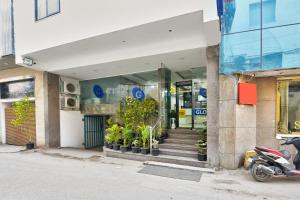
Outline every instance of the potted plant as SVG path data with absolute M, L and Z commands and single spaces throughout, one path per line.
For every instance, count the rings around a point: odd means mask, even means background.
M 132 144 L 132 153 L 140 153 L 141 151 L 140 145 L 140 141 L 137 139 L 135 139 Z
M 158 156 L 160 152 L 159 149 L 158 141 L 154 139 L 153 138 L 152 147 L 152 155 L 154 156 Z
M 131 135 L 133 134 L 131 129 L 130 129 L 127 127 L 126 127 L 122 129 L 123 139 L 123 144 L 120 148 L 123 153 L 128 151 L 129 149 L 129 145 L 131 142 L 133 136 Z
M 176 111 L 175 110 L 171 110 L 170 114 L 171 124 L 171 128 L 174 129 L 176 128 L 176 123 L 175 125 L 176 121 Z
M 165 139 L 163 134 L 162 133 L 162 128 L 159 128 L 157 134 L 158 143 L 160 144 L 164 143 L 164 139 Z
M 201 161 L 206 161 L 207 159 L 207 142 L 206 142 L 202 140 L 198 140 L 198 145 L 197 143 L 198 151 L 198 160 Z
M 149 143 L 150 135 L 150 128 L 147 126 L 141 126 L 140 128 L 141 132 L 141 136 L 143 147 L 141 149 L 141 153 L 145 155 L 149 153 L 150 153 Z
M 107 129 L 106 130 L 109 135 L 110 135 L 111 139 L 111 140 L 113 143 L 113 148 L 114 150 L 118 150 L 120 149 L 120 145 L 118 143 L 120 139 L 120 135 L 121 129 L 118 124 L 114 124 L 113 126 Z
M 111 135 L 112 134 L 106 134 L 105 137 L 105 147 L 108 148 L 112 149 L 113 147 L 113 141 Z
M 201 161 L 206 161 L 207 159 L 207 135 L 206 130 L 204 130 L 200 132 L 200 139 L 199 139 L 197 144 L 196 145 L 198 148 L 198 160 Z
M 28 120 L 30 116 L 34 111 L 34 107 L 32 103 L 28 97 L 26 95 L 25 97 L 18 101 L 13 104 L 13 106 L 12 106 L 16 116 L 16 118 L 10 122 L 15 127 L 21 128 L 20 129 L 20 131 L 24 133 L 26 135 L 27 139 L 26 148 L 27 150 L 32 149 L 34 149 L 34 141 L 32 141 L 32 136 L 30 133 L 29 129 L 25 124 Z

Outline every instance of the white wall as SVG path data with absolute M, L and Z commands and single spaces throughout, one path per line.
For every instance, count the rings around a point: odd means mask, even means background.
M 8 105 L 4 103 L 0 103 L 0 137 L 1 135 L 0 139 L 0 143 L 6 143 L 6 130 L 5 115 L 5 108 L 9 106 Z
M 82 143 L 84 142 L 84 124 L 82 120 L 83 119 L 83 115 L 78 111 L 60 111 L 60 127 L 61 147 L 68 147 L 81 148 L 83 147 Z
M 140 25 L 201 10 L 204 10 L 204 21 L 217 20 L 216 2 L 211 0 L 138 0 L 89 0 L 85 1 L 79 0 L 61 0 L 61 13 L 39 21 L 35 22 L 34 12 L 34 0 L 14 0 L 15 27 L 16 53 L 19 59 L 18 55 L 22 55 L 44 49 L 103 34 L 112 32 L 123 29 Z

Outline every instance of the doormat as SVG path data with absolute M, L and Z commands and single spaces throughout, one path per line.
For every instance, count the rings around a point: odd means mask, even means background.
M 153 166 L 149 165 L 147 166 L 146 166 L 137 173 L 140 173 L 145 174 L 158 176 L 176 179 L 185 180 L 191 181 L 200 182 L 202 175 L 203 174 L 199 171 L 190 170 L 186 169 L 181 169 L 168 167 L 162 166 Z

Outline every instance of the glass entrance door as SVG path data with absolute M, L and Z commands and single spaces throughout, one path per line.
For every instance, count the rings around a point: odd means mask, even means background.
M 198 128 L 206 128 L 207 124 L 207 84 L 206 80 L 200 79 L 194 79 L 193 82 L 193 92 L 194 90 L 193 97 L 194 95 L 193 100 L 194 100 L 193 105 L 193 121 L 194 119 L 193 126 L 194 124 L 193 128 L 197 129 Z
M 176 126 L 179 128 L 187 128 L 192 129 L 193 127 L 193 92 L 192 81 L 186 81 L 182 82 L 177 82 L 176 85 L 176 109 L 177 113 Z

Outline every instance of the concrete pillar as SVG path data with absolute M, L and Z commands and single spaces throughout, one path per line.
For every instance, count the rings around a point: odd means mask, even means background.
M 35 77 L 34 75 L 35 81 L 35 103 L 36 123 L 36 144 L 38 147 L 45 146 L 46 144 L 45 129 L 46 131 L 45 120 L 45 102 L 47 98 L 44 91 L 45 85 L 44 72 L 35 72 Z M 28 69 L 23 68 L 23 70 L 27 70 Z
M 266 77 L 264 78 L 257 78 L 257 93 L 258 97 L 257 106 L 257 145 L 261 146 L 265 146 L 270 148 L 279 149 L 279 142 L 275 139 L 276 131 L 276 87 L 277 89 L 276 82 L 276 77 Z
M 207 48 L 206 52 L 207 56 L 207 113 L 207 135 L 208 147 L 207 151 L 208 155 L 208 162 L 210 166 L 219 166 L 219 124 L 218 120 L 219 106 L 219 81 L 218 83 L 219 77 L 219 46 L 212 46 Z
M 237 101 L 238 99 L 237 88 L 238 82 L 250 81 L 250 78 L 243 78 L 236 76 L 230 76 L 220 75 L 219 80 L 220 87 L 219 98 L 219 131 L 220 153 L 220 165 L 225 168 L 230 169 L 235 169 L 242 165 L 244 158 L 245 152 L 254 148 L 256 144 L 256 106 L 252 105 L 238 105 Z
M 47 147 L 60 147 L 60 115 L 59 88 L 59 76 L 57 75 L 45 72 L 45 94 L 46 98 L 45 103 L 45 142 Z
M 166 127 L 163 128 L 168 129 L 170 129 L 170 120 L 171 100 L 171 96 L 170 92 L 171 88 L 171 71 L 163 66 L 163 63 L 161 68 L 158 69 L 159 83 L 158 91 L 159 93 L 159 108 L 160 106 L 159 117 L 163 120 L 162 124 Z

